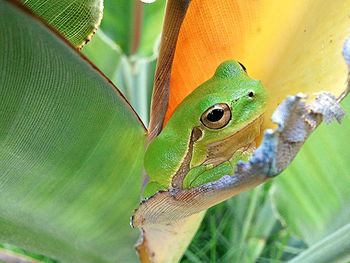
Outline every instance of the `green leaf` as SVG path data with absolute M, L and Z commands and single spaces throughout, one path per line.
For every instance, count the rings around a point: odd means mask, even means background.
M 117 75 L 119 74 L 121 61 L 125 55 L 122 52 L 121 48 L 116 44 L 100 29 L 95 36 L 89 44 L 82 49 L 83 54 L 87 56 L 113 83 L 117 85 Z M 119 90 L 123 89 L 118 85 Z
M 140 42 L 139 44 L 138 55 L 148 55 L 153 53 L 153 50 L 158 48 L 157 45 L 155 47 L 155 43 L 160 34 L 161 34 L 163 18 L 164 18 L 166 0 L 158 0 L 151 4 L 143 4 L 143 18 L 141 23 L 141 32 L 142 30 Z
M 44 19 L 49 24 L 57 30 L 68 40 L 75 46 L 80 48 L 91 39 L 101 21 L 103 13 L 103 0 L 58 0 L 60 1 L 52 0 L 18 0 L 29 8 L 36 14 Z
M 154 74 L 156 66 L 156 56 L 144 58 L 128 57 L 122 53 L 121 49 L 100 29 L 90 44 L 83 49 L 83 53 L 88 56 L 101 71 L 105 73 L 108 78 L 119 88 L 137 112 L 144 124 L 147 124 L 149 120 L 149 106 L 151 102 L 151 98 L 154 78 Z
M 350 174 L 350 163 L 346 160 L 350 159 L 349 135 L 350 133 L 350 117 L 346 114 L 342 125 L 334 124 L 327 126 L 323 124 L 315 132 L 306 143 L 292 164 L 285 172 L 275 179 L 275 188 L 274 201 L 281 216 L 292 232 L 305 240 L 308 245 L 314 244 L 332 233 L 344 225 L 348 223 L 350 212 L 350 190 L 349 186 Z M 348 114 L 350 111 L 349 98 L 344 101 L 343 105 Z
M 105 0 L 105 5 L 104 18 L 102 22 L 101 27 L 111 39 L 113 39 L 120 47 L 126 55 L 137 54 L 141 56 L 150 56 L 153 52 L 155 41 L 159 37 L 161 30 L 166 0 L 159 0 L 151 4 L 147 4 L 143 3 L 139 0 L 119 0 L 117 5 L 114 0 Z
M 341 262 L 349 262 L 350 258 L 350 224 L 346 224 L 346 225 L 327 237 L 316 243 L 308 249 L 289 262 L 292 263 L 315 263 L 313 262 L 323 263 L 334 262 L 332 263 Z
M 123 92 L 137 112 L 144 123 L 148 124 L 149 120 L 150 108 L 153 85 L 155 68 L 156 68 L 156 62 L 157 62 L 155 57 L 135 59 L 131 58 L 123 57 L 119 68 L 118 73 L 114 79 L 118 86 L 118 87 L 122 87 Z
M 61 38 L 50 31 L 37 19 L 15 4 L 1 0 L 0 7 L 0 94 L 0 242 L 7 243 L 65 262 L 120 262 L 135 261 L 136 257 L 133 247 L 139 231 L 130 228 L 129 219 L 133 208 L 137 206 L 139 200 L 145 131 L 134 112 L 118 91 L 85 60 Z

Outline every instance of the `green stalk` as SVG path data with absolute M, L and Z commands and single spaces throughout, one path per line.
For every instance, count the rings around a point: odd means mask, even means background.
M 313 262 L 321 263 L 325 263 L 330 262 L 334 263 L 339 262 L 349 262 L 350 258 L 350 225 L 349 223 L 332 234 L 323 239 L 290 261 L 290 263 L 315 263 Z

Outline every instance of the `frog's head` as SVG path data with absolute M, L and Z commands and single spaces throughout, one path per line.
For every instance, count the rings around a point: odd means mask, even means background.
M 176 118 L 183 121 L 177 125 L 192 128 L 193 152 L 191 160 L 191 167 L 203 164 L 211 164 L 216 165 L 231 158 L 237 150 L 241 150 L 248 149 L 255 146 L 255 141 L 260 134 L 261 125 L 263 120 L 262 116 L 266 102 L 266 93 L 260 81 L 252 79 L 248 76 L 245 67 L 237 61 L 226 61 L 220 65 L 211 79 L 201 85 L 184 100 L 179 107 L 176 113 L 183 116 Z

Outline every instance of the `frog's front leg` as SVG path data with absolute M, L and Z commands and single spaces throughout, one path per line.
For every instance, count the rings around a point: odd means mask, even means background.
M 242 160 L 243 161 L 247 161 L 251 155 L 254 149 L 249 149 L 247 150 L 240 150 L 235 153 L 229 160 L 222 163 L 216 166 L 210 165 L 212 164 L 202 165 L 198 166 L 191 169 L 190 170 L 184 179 L 183 184 L 183 188 L 186 189 L 197 187 L 213 181 L 219 180 L 222 176 L 227 175 L 233 175 L 235 167 L 238 161 Z

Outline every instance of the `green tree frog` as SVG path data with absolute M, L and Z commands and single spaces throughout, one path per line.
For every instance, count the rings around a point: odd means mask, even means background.
M 148 197 L 160 190 L 165 190 L 170 188 L 187 189 L 199 186 L 219 179 L 225 175 L 233 175 L 235 164 L 240 160 L 246 160 L 255 148 L 255 143 L 261 132 L 262 119 L 267 97 L 266 93 L 260 81 L 254 80 L 249 77 L 244 66 L 237 61 L 226 61 L 218 67 L 213 77 L 201 85 L 185 98 L 177 108 L 160 134 L 149 145 L 145 154 L 144 166 L 149 179 L 144 191 L 144 196 Z

